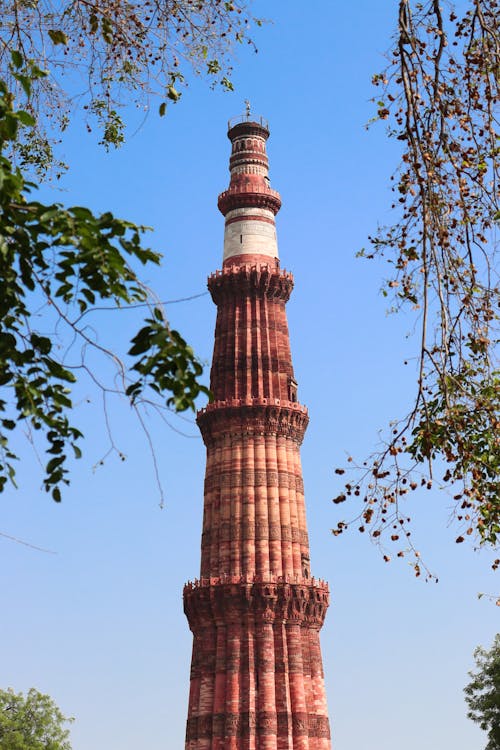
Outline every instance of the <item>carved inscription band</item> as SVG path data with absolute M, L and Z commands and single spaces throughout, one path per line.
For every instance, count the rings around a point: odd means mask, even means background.
M 294 490 L 303 494 L 304 492 L 304 486 L 302 476 L 298 473 L 289 472 L 284 470 L 274 471 L 269 469 L 263 470 L 239 468 L 226 470 L 221 469 L 219 464 L 212 470 L 208 469 L 205 478 L 205 491 L 208 492 L 222 488 L 228 488 L 233 489 L 241 487 L 245 488 L 261 486 L 272 487 L 279 487 Z
M 307 532 L 290 526 L 257 523 L 252 526 L 245 524 L 241 526 L 224 523 L 219 528 L 211 529 L 207 529 L 202 532 L 202 541 L 203 545 L 210 545 L 214 540 L 219 543 L 224 541 L 233 540 L 253 540 L 260 541 L 264 540 L 275 541 L 289 541 L 299 543 L 305 547 L 308 546 L 308 537 Z
M 217 737 L 241 737 L 275 735 L 285 736 L 290 733 L 295 737 L 306 736 L 313 738 L 330 738 L 330 730 L 327 716 L 299 712 L 295 713 L 284 713 L 272 714 L 268 712 L 243 712 L 236 714 L 232 713 L 222 714 L 206 714 L 190 717 L 187 723 L 186 737 L 187 741 Z

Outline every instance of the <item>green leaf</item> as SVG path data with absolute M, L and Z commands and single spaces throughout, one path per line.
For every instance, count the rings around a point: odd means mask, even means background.
M 68 41 L 67 35 L 61 30 L 55 30 L 49 29 L 48 34 L 54 45 L 59 45 L 57 44 L 67 45 Z
M 53 474 L 55 470 L 59 468 L 62 463 L 64 463 L 66 456 L 62 455 L 58 455 L 50 460 L 47 464 L 46 468 L 46 472 L 48 475 Z
M 30 97 L 31 93 L 31 78 L 28 76 L 19 74 L 15 76 L 21 85 L 27 97 Z
M 22 124 L 26 126 L 33 127 L 36 123 L 36 122 L 35 118 L 31 116 L 28 112 L 22 110 L 17 112 L 17 116 L 19 120 Z
M 73 373 L 64 368 L 60 363 L 54 360 L 48 358 L 45 360 L 49 373 L 56 378 L 70 382 L 75 382 L 76 379 Z
M 93 224 L 95 222 L 95 218 L 92 212 L 86 207 L 75 206 L 68 209 L 68 213 L 72 214 L 75 218 L 81 221 L 89 222 Z
M 21 68 L 23 64 L 24 60 L 23 55 L 17 50 L 12 50 L 11 52 L 11 56 L 12 62 L 17 69 Z
M 33 347 L 43 354 L 47 354 L 51 351 L 52 347 L 51 340 L 47 337 L 43 337 L 33 332 L 30 337 L 30 341 Z

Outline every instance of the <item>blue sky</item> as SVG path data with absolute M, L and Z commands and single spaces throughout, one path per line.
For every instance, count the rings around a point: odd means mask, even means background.
M 396 12 L 396 2 L 310 3 L 276 1 L 255 3 L 256 14 L 274 19 L 256 33 L 258 54 L 242 49 L 233 76 L 237 93 L 211 92 L 203 81 L 195 80 L 163 120 L 153 112 L 119 152 L 105 154 L 76 120 L 62 147 L 70 168 L 54 195 L 45 187 L 43 198 L 107 210 L 155 228 L 149 242 L 165 256 L 163 266 L 147 278 L 164 301 L 204 293 L 207 275 L 222 265 L 223 220 L 216 207 L 217 196 L 228 184 L 227 119 L 242 112 L 245 97 L 270 123 L 271 180 L 284 202 L 276 221 L 282 265 L 294 273 L 296 286 L 287 310 L 300 400 L 309 407 L 311 420 L 302 451 L 313 573 L 330 581 L 332 600 L 322 641 L 335 750 L 409 750 L 445 746 L 460 750 L 482 750 L 486 738 L 466 717 L 462 693 L 476 644 L 490 644 L 497 629 L 498 610 L 476 593 L 498 591 L 498 579 L 490 570 L 491 556 L 454 543 L 449 497 L 437 491 L 412 497 L 413 536 L 440 583 L 417 582 L 405 562 L 385 565 L 377 548 L 356 532 L 334 539 L 329 531 L 341 517 L 330 499 L 339 491 L 333 470 L 350 453 L 363 459 L 377 441 L 378 430 L 405 413 L 412 390 L 412 366 L 402 365 L 415 351 L 411 317 L 386 315 L 387 303 L 378 292 L 387 269 L 382 262 L 354 258 L 376 226 L 390 220 L 388 181 L 397 160 L 397 147 L 385 139 L 383 126 L 363 127 L 373 114 L 371 76 L 383 67 Z M 183 747 L 189 677 L 191 638 L 182 610 L 182 584 L 198 574 L 205 452 L 195 424 L 171 417 L 171 427 L 153 419 L 150 425 L 167 499 L 162 511 L 147 443 L 126 404 L 110 403 L 109 415 L 116 440 L 127 460 L 111 456 L 95 470 L 108 445 L 99 394 L 86 382 L 77 390 L 78 418 L 86 437 L 84 458 L 74 466 L 73 483 L 58 507 L 41 490 L 36 455 L 26 447 L 19 472 L 20 488 L 3 493 L 1 531 L 55 552 L 41 553 L 0 537 L 3 612 L 0 627 L 1 684 L 21 691 L 33 686 L 52 695 L 66 713 L 76 717 L 72 732 L 74 750 L 156 750 Z M 167 306 L 170 318 L 206 362 L 211 358 L 215 309 L 208 294 L 188 303 Z M 125 347 L 138 316 L 124 312 L 97 316 L 94 325 L 101 338 Z

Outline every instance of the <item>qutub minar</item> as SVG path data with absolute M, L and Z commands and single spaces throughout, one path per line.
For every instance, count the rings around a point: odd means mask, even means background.
M 307 409 L 298 402 L 291 356 L 285 306 L 293 287 L 293 275 L 280 269 L 274 218 L 281 206 L 280 195 L 269 185 L 266 143 L 270 131 L 265 120 L 251 117 L 247 108 L 247 115 L 229 123 L 228 136 L 232 144 L 229 188 L 219 196 L 218 206 L 225 218 L 223 267 L 208 278 L 208 287 L 218 310 L 210 385 L 215 400 L 198 413 L 197 420 L 207 451 L 200 578 L 184 588 L 184 609 L 194 637 L 186 741 L 186 750 L 329 750 L 331 746 L 319 636 L 329 602 L 328 584 L 311 576 L 303 484 L 299 450 L 308 422 Z

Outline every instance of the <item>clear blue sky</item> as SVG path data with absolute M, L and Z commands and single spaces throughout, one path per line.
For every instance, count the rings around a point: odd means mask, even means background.
M 498 579 L 489 569 L 491 556 L 454 543 L 455 531 L 447 527 L 451 500 L 437 491 L 412 497 L 413 533 L 429 566 L 439 575 L 439 585 L 416 581 L 405 563 L 384 564 L 377 549 L 355 532 L 335 540 L 329 532 L 341 516 L 330 500 L 338 490 L 333 470 L 350 453 L 364 458 L 389 420 L 403 415 L 412 393 L 411 369 L 402 364 L 415 351 L 411 318 L 386 316 L 386 303 L 378 292 L 386 267 L 353 258 L 378 224 L 389 221 L 387 180 L 397 161 L 397 148 L 386 140 L 382 125 L 363 129 L 372 114 L 370 75 L 381 70 L 396 12 L 396 1 L 343 3 L 283 1 L 256 4 L 256 13 L 275 20 L 257 32 L 258 55 L 242 49 L 234 74 L 236 94 L 211 92 L 203 81 L 193 81 L 181 101 L 162 121 L 153 112 L 121 151 L 106 155 L 76 122 L 62 148 L 71 168 L 54 199 L 106 210 L 156 228 L 150 242 L 165 254 L 164 265 L 148 279 L 164 301 L 204 292 L 207 275 L 221 265 L 223 222 L 215 201 L 228 182 L 227 119 L 242 112 L 245 97 L 270 121 L 271 180 L 284 199 L 277 223 L 282 265 L 294 272 L 296 286 L 287 310 L 300 400 L 309 407 L 311 420 L 302 451 L 313 573 L 329 580 L 333 595 L 322 641 L 335 750 L 419 750 L 423 747 L 482 750 L 486 737 L 466 719 L 462 691 L 477 643 L 489 645 L 498 627 L 498 609 L 475 594 L 499 590 Z M 1 531 L 56 552 L 49 555 L 0 538 L 1 564 L 0 683 L 23 691 L 33 686 L 52 695 L 66 713 L 76 716 L 72 732 L 74 750 L 167 750 L 183 747 L 189 679 L 191 637 L 182 610 L 182 585 L 198 574 L 205 452 L 195 425 L 172 417 L 171 426 L 190 435 L 184 438 L 159 420 L 150 424 L 168 500 L 161 511 L 148 446 L 126 404 L 110 404 L 110 420 L 125 463 L 112 456 L 95 472 L 92 468 L 109 447 L 99 397 L 89 382 L 78 390 L 78 416 L 87 438 L 83 459 L 75 465 L 73 483 L 58 507 L 41 490 L 36 456 L 27 448 L 19 472 L 20 488 L 3 494 Z M 170 318 L 207 362 L 211 358 L 215 309 L 207 294 L 192 302 L 168 306 Z M 102 339 L 125 344 L 136 320 L 132 313 L 102 315 L 93 322 Z

